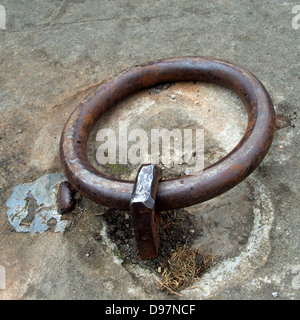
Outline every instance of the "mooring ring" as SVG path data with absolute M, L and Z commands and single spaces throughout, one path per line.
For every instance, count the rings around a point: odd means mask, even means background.
M 256 169 L 263 159 L 270 148 L 275 132 L 275 114 L 272 102 L 268 93 L 262 84 L 251 72 L 240 66 L 227 62 L 204 57 L 183 57 L 158 60 L 130 68 L 113 77 L 100 85 L 86 98 L 78 105 L 68 120 L 62 133 L 60 144 L 60 159 L 66 175 L 69 181 L 78 192 L 90 199 L 108 207 L 129 210 L 129 205 L 133 189 L 134 181 L 121 180 L 105 175 L 92 166 L 87 157 L 87 140 L 92 129 L 101 116 L 119 101 L 139 90 L 148 88 L 166 82 L 189 81 L 199 81 L 217 84 L 233 90 L 242 100 L 246 107 L 248 114 L 248 124 L 245 134 L 235 148 L 228 154 L 220 160 L 204 169 L 201 175 L 183 176 L 179 178 L 160 181 L 158 187 L 156 202 L 157 211 L 187 207 L 208 200 L 225 192 L 237 185 Z

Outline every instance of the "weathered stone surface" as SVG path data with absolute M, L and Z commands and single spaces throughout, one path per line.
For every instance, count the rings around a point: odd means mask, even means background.
M 0 253 L 0 265 L 6 269 L 6 290 L 0 290 L 0 299 L 167 299 L 157 288 L 157 283 L 152 274 L 137 266 L 123 266 L 106 234 L 106 227 L 98 213 L 104 211 L 101 207 L 83 198 L 67 233 L 46 232 L 39 234 L 13 232 L 8 220 L 6 203 L 16 186 L 33 181 L 50 172 L 62 172 L 58 156 L 59 139 L 63 126 L 73 109 L 96 84 L 130 66 L 165 57 L 192 55 L 210 56 L 234 62 L 247 68 L 261 80 L 269 92 L 281 121 L 277 121 L 278 127 L 272 147 L 261 165 L 249 179 L 218 199 L 189 209 L 203 227 L 203 234 L 194 245 L 225 255 L 221 264 L 204 275 L 195 289 L 183 291 L 183 297 L 194 299 L 274 299 L 274 291 L 281 299 L 300 299 L 300 291 L 293 285 L 299 263 L 299 160 L 299 31 L 291 27 L 293 2 L 255 1 L 225 1 L 203 2 L 162 0 L 154 5 L 152 1 L 119 1 L 117 6 L 111 1 L 84 0 L 80 1 L 19 1 L 1 0 L 6 10 L 6 30 L 0 30 L 0 189 Z M 167 128 L 202 125 L 205 131 L 206 163 L 212 163 L 231 149 L 241 137 L 246 120 L 236 96 L 226 90 L 207 85 L 186 83 L 163 87 L 140 93 L 117 106 L 112 117 L 108 114 L 105 122 L 98 125 L 114 127 L 119 119 L 127 120 L 131 127 L 150 129 L 155 125 Z M 106 170 L 120 177 L 135 179 L 137 167 L 132 166 L 111 166 Z M 184 166 L 164 166 L 165 176 L 174 176 L 185 172 Z M 92 135 L 89 145 L 90 160 L 97 165 L 95 157 L 97 144 Z M 95 241 L 93 233 L 99 233 L 103 240 Z

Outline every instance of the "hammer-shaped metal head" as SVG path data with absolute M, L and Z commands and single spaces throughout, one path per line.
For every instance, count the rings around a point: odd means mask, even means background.
M 133 224 L 139 252 L 142 259 L 156 258 L 158 254 L 158 231 L 159 213 L 155 213 L 155 206 L 156 194 L 159 180 L 161 179 L 162 173 L 161 168 L 156 165 L 150 164 L 146 165 L 142 165 L 138 172 L 133 191 L 130 203 L 130 208 L 132 215 Z

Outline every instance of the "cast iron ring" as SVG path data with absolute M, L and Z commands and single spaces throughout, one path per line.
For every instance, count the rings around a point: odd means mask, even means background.
M 213 198 L 227 191 L 235 186 L 255 170 L 267 153 L 274 137 L 275 129 L 275 114 L 272 102 L 268 93 L 262 84 L 252 73 L 240 66 L 222 61 L 204 57 L 182 57 L 158 60 L 130 68 L 111 78 L 97 87 L 94 92 L 80 103 L 69 118 L 62 133 L 60 145 L 60 159 L 66 175 L 68 179 L 78 192 L 90 199 L 108 207 L 129 210 L 129 205 L 133 189 L 134 182 L 112 178 L 96 170 L 90 163 L 87 157 L 87 140 L 92 129 L 102 115 L 119 101 L 139 90 L 148 88 L 164 82 L 189 81 L 199 81 L 217 84 L 233 90 L 242 100 L 246 107 L 248 114 L 248 124 L 245 134 L 235 148 L 228 154 L 220 160 L 206 168 L 201 175 L 191 175 L 159 182 L 156 201 L 156 210 L 160 211 L 190 206 Z

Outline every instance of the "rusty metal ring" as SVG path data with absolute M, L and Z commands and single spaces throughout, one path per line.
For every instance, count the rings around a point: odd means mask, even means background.
M 199 81 L 217 84 L 233 90 L 242 100 L 246 107 L 248 114 L 248 124 L 245 134 L 235 148 L 228 154 L 220 160 L 204 169 L 202 175 L 191 175 L 159 182 L 156 201 L 156 211 L 186 207 L 208 200 L 225 192 L 237 185 L 256 169 L 265 156 L 272 142 L 275 131 L 275 114 L 272 102 L 267 91 L 258 79 L 246 69 L 237 65 L 222 61 L 204 57 L 183 57 L 158 60 L 130 68 L 99 85 L 95 91 L 80 103 L 69 118 L 62 133 L 60 145 L 60 157 L 66 176 L 75 189 L 88 198 L 109 207 L 129 210 L 129 205 L 133 189 L 134 182 L 112 178 L 96 170 L 90 163 L 87 157 L 87 142 L 89 134 L 100 117 L 110 108 L 124 98 L 139 90 L 151 87 L 160 83 L 182 81 Z

